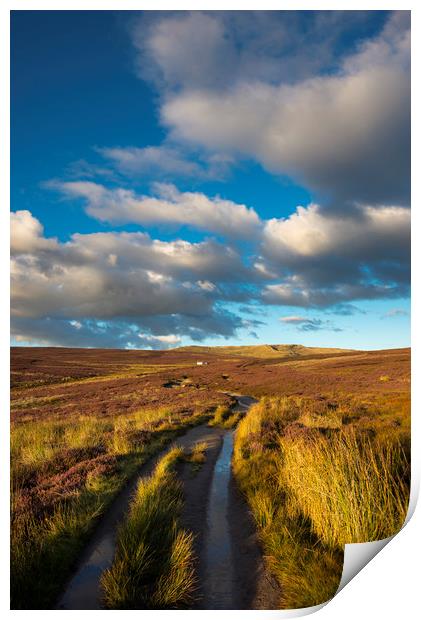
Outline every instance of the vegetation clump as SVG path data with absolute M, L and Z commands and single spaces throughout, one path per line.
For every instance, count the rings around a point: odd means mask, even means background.
M 101 581 L 107 608 L 122 609 L 173 609 L 186 606 L 191 599 L 195 586 L 195 578 L 193 566 L 193 541 L 191 533 L 182 530 L 179 524 L 179 517 L 182 506 L 182 489 L 174 471 L 174 465 L 183 455 L 182 450 L 174 447 L 158 464 L 152 476 L 140 482 L 128 516 L 118 533 L 115 559 L 111 568 L 104 572 Z
M 92 416 L 71 417 L 67 420 L 51 420 L 28 422 L 12 425 L 11 434 L 11 608 L 50 608 L 98 519 L 124 484 L 147 459 L 162 448 L 189 425 L 203 421 L 204 417 L 200 415 L 185 416 L 173 415 L 170 409 L 157 407 L 111 418 L 96 418 Z M 40 582 L 38 577 L 42 571 L 43 578 Z
M 265 398 L 252 408 L 240 423 L 236 432 L 233 465 L 236 477 L 249 502 L 270 567 L 281 586 L 283 608 L 300 608 L 319 604 L 333 598 L 341 578 L 344 544 L 378 540 L 396 533 L 405 520 L 409 494 L 409 437 L 403 425 L 392 424 L 392 412 L 386 410 L 383 417 L 379 416 L 379 402 L 368 407 L 366 403 L 350 402 L 344 399 L 338 403 L 294 397 Z
M 230 429 L 236 426 L 243 416 L 243 412 L 237 411 L 233 412 L 231 408 L 225 405 L 219 405 L 216 409 L 214 413 L 213 418 L 209 421 L 208 426 L 219 426 L 223 428 Z
M 206 451 L 208 447 L 207 442 L 197 442 L 193 447 L 189 453 L 185 455 L 185 460 L 193 465 L 196 470 L 200 468 L 206 460 Z

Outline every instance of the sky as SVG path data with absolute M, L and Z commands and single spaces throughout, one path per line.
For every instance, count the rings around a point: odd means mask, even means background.
M 11 313 L 12 345 L 68 346 L 161 349 L 194 344 L 210 345 L 284 343 L 366 349 L 409 347 L 410 241 L 410 19 L 408 11 L 192 11 L 13 11 L 11 22 Z

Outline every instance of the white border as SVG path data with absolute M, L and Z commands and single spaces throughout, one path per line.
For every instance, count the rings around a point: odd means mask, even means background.
M 2 206 L 0 213 L 0 231 L 3 236 L 0 248 L 2 262 L 1 281 L 2 302 L 0 308 L 3 328 L 0 333 L 2 362 L 0 377 L 4 406 L 0 419 L 1 437 L 8 441 L 9 429 L 6 395 L 9 387 L 9 307 L 8 243 L 9 219 L 8 215 L 10 167 L 9 152 L 10 129 L 9 122 L 9 61 L 9 10 L 16 10 L 215 10 L 296 10 L 300 9 L 319 10 L 382 10 L 389 9 L 412 10 L 413 54 L 413 110 L 421 109 L 418 75 L 419 71 L 419 17 L 415 2 L 382 2 L 378 1 L 328 2 L 285 0 L 281 2 L 263 1 L 258 3 L 248 0 L 229 2 L 217 0 L 210 2 L 198 2 L 151 0 L 141 2 L 134 0 L 42 0 L 3 0 L 0 9 L 0 61 L 2 65 L 3 86 L 1 100 L 0 136 L 3 143 L 0 149 L 0 163 Z M 389 548 L 377 558 L 325 607 L 319 614 L 320 619 L 338 618 L 354 620 L 356 612 L 366 617 L 395 618 L 397 614 L 408 619 L 415 618 L 419 609 L 417 592 L 419 569 L 419 560 L 414 551 L 420 539 L 421 526 L 420 509 L 414 518 L 391 543 Z M 27 611 L 9 611 L 8 572 L 8 551 L 9 519 L 7 498 L 9 465 L 8 454 L 3 445 L 0 454 L 1 479 L 0 550 L 3 567 L 0 588 L 0 608 L 17 616 L 26 615 Z M 125 613 L 140 614 L 145 618 L 163 618 L 170 614 L 188 614 L 190 618 L 206 615 L 210 617 L 217 613 L 218 618 L 270 615 L 294 617 L 300 615 L 298 609 L 285 612 L 242 611 L 237 612 L 191 611 L 130 611 Z M 418 494 L 421 463 L 420 425 L 417 418 L 420 414 L 419 388 L 415 382 L 412 394 L 413 400 L 412 455 L 413 463 L 412 498 Z M 418 179 L 413 175 L 413 203 L 416 207 L 413 211 L 413 237 L 419 232 L 419 213 L 420 195 Z M 419 363 L 418 345 L 420 332 L 417 321 L 412 320 L 413 369 L 415 378 Z M 416 281 L 412 291 L 412 317 L 420 316 L 419 289 Z M 417 239 L 412 248 L 412 261 L 415 281 L 417 265 L 421 265 L 419 244 Z M 413 115 L 412 133 L 414 142 L 418 143 L 420 122 L 419 113 Z M 421 170 L 417 149 L 413 144 L 413 170 Z M 102 612 L 67 612 L 69 618 L 95 615 Z M 28 611 L 33 618 L 55 611 Z M 109 612 L 119 615 L 126 612 Z

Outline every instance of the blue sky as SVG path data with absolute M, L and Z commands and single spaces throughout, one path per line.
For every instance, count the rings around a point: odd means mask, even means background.
M 247 12 L 14 11 L 12 15 L 12 343 L 37 345 L 163 348 L 185 344 L 297 343 L 367 349 L 409 346 L 409 87 L 409 14 L 405 12 Z

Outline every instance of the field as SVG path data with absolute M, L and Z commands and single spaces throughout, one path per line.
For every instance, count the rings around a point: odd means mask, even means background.
M 370 352 L 307 348 L 296 345 L 263 345 L 255 347 L 193 347 L 162 351 L 138 351 L 46 348 L 12 348 L 11 406 L 12 538 L 11 546 L 12 608 L 51 608 L 58 604 L 85 552 L 130 483 L 135 485 L 120 520 L 111 561 L 97 585 L 101 606 L 135 608 L 209 607 L 214 599 L 203 584 L 210 581 L 207 571 L 218 576 L 219 566 L 212 558 L 204 522 L 208 517 L 206 505 L 213 488 L 215 464 L 223 456 L 226 437 L 234 436 L 232 472 L 224 515 L 232 546 L 227 562 L 233 576 L 231 590 L 249 589 L 251 600 L 241 600 L 230 592 L 233 607 L 286 608 L 312 605 L 332 597 L 341 577 L 343 543 L 380 539 L 397 532 L 405 517 L 409 488 L 410 430 L 409 403 L 410 349 Z M 253 547 L 246 552 L 262 575 L 268 575 L 274 584 L 270 593 L 262 584 L 248 584 L 240 553 L 246 543 Z M 161 563 L 148 559 L 150 550 L 156 545 L 156 523 L 160 522 Z M 189 502 L 204 495 L 193 516 Z M 255 398 L 256 404 L 242 403 L 239 394 Z M 247 543 L 240 538 L 247 527 L 252 532 Z M 219 584 L 217 594 L 225 597 L 227 584 Z M 124 576 L 127 569 L 132 577 L 129 585 Z M 166 445 L 173 456 L 163 456 Z

